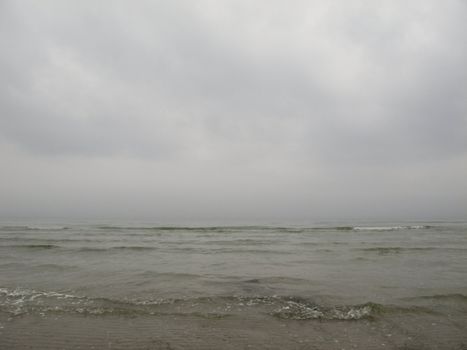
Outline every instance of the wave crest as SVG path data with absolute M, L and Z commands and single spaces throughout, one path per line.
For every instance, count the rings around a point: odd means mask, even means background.
M 15 316 L 26 314 L 37 314 L 41 315 L 61 313 L 101 316 L 111 315 L 124 316 L 130 316 L 145 315 L 149 316 L 168 315 L 193 316 L 207 318 L 220 318 L 258 312 L 282 319 L 299 320 L 330 320 L 355 321 L 365 319 L 373 319 L 389 312 L 430 312 L 421 308 L 405 308 L 389 305 L 383 305 L 370 302 L 356 305 L 326 305 L 318 304 L 309 299 L 300 298 L 289 296 L 245 296 L 237 295 L 176 298 L 115 299 L 109 298 L 81 296 L 66 292 L 44 291 L 16 288 L 17 289 L 0 288 L 0 311 Z

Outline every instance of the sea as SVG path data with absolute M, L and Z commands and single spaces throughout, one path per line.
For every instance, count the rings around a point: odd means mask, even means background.
M 256 225 L 182 225 L 139 222 L 77 222 L 56 220 L 52 222 L 0 221 L 0 349 L 459 349 L 467 349 L 467 222 L 370 222 Z

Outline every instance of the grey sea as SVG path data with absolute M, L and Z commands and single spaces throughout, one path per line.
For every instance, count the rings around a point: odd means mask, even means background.
M 222 225 L 185 226 L 133 223 L 129 224 L 68 222 L 40 223 L 0 222 L 0 349 L 467 349 L 467 224 L 447 222 L 319 224 L 305 225 L 228 226 Z

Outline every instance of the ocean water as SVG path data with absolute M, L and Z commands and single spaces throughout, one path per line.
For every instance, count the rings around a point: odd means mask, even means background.
M 69 223 L 14 224 L 0 222 L 0 349 L 76 349 L 80 348 L 147 349 L 192 349 L 247 348 L 308 349 L 378 348 L 391 349 L 467 349 L 467 223 L 431 223 L 325 224 L 302 226 L 164 226 L 151 224 Z

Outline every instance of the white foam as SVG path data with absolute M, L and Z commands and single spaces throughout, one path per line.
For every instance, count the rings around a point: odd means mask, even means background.
M 357 226 L 353 228 L 353 230 L 358 231 L 388 231 L 403 230 L 418 229 L 422 229 L 426 228 L 426 226 L 420 225 L 412 225 L 408 226 Z

